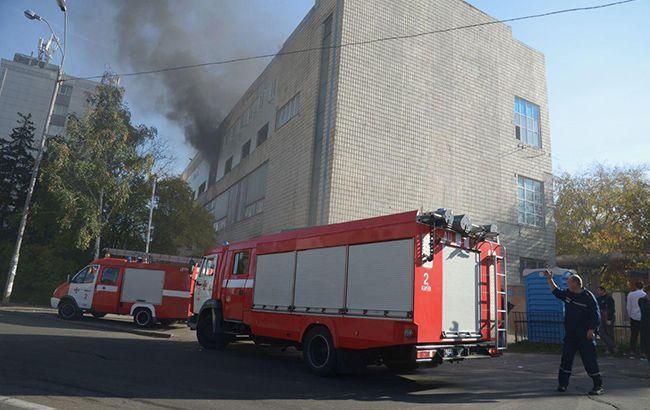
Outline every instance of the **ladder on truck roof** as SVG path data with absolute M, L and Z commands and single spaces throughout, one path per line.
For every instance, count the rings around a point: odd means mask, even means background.
M 188 265 L 202 260 L 202 257 L 186 257 L 173 255 L 159 254 L 111 248 L 105 248 L 104 252 L 109 254 L 113 257 L 128 257 L 137 259 L 139 258 L 150 263 L 166 263 Z
M 507 301 L 507 281 L 505 256 L 500 256 L 494 251 L 492 258 L 494 276 L 496 300 L 494 305 L 496 314 L 494 322 L 492 325 L 492 334 L 494 337 L 496 347 L 499 351 L 507 348 L 507 326 L 508 322 Z M 503 247 L 502 252 L 506 253 Z

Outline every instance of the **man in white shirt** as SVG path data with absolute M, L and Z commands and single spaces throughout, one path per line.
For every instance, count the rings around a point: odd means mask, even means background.
M 646 297 L 646 293 L 642 290 L 644 285 L 641 281 L 634 283 L 634 290 L 627 295 L 627 312 L 630 319 L 631 331 L 630 346 L 632 353 L 637 352 L 637 342 L 640 330 L 641 318 L 641 313 L 638 301 L 642 298 Z

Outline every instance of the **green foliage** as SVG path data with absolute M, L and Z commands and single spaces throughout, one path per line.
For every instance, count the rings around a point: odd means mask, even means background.
M 70 117 L 67 125 L 66 137 L 51 140 L 48 146 L 49 159 L 45 165 L 42 177 L 48 188 L 58 200 L 63 210 L 57 219 L 63 229 L 71 229 L 77 233 L 75 246 L 82 250 L 89 249 L 92 240 L 100 238 L 104 227 L 114 214 L 121 212 L 127 202 L 135 184 L 150 170 L 152 164 L 150 159 L 139 155 L 138 148 L 155 136 L 155 130 L 142 126 L 136 127 L 130 124 L 130 113 L 123 102 L 123 90 L 114 86 L 100 85 L 95 95 L 89 99 L 89 108 L 83 118 Z
M 24 204 L 34 162 L 34 157 L 36 150 L 34 146 L 34 133 L 35 129 L 31 120 L 31 114 L 18 113 L 18 126 L 13 129 L 8 139 L 0 138 L 0 199 L 0 232 L 4 238 L 11 236 L 16 230 L 20 213 Z
M 151 170 L 155 159 L 161 160 L 160 145 L 155 142 L 156 129 L 131 125 L 131 115 L 122 100 L 123 90 L 110 86 L 101 85 L 89 101 L 89 108 L 82 118 L 69 117 L 65 137 L 50 138 L 35 192 L 15 283 L 12 300 L 47 305 L 54 289 L 70 274 L 74 274 L 93 258 L 91 243 L 101 234 L 102 246 L 144 251 L 151 191 Z M 153 222 L 154 227 L 151 253 L 200 255 L 215 242 L 211 214 L 193 202 L 188 185 L 177 177 L 162 178 L 158 183 Z M 31 172 L 33 161 L 31 156 L 27 155 L 31 133 L 29 116 L 21 116 L 22 126 L 14 130 L 17 138 L 22 144 L 2 144 L 3 154 L 12 158 L 23 157 L 24 169 Z M 0 236 L 0 282 L 4 282 L 16 238 L 5 230 L 5 235 Z M 5 188 L 20 192 L 21 184 L 5 184 Z
M 558 255 L 579 255 L 602 256 L 621 255 L 608 268 L 601 278 L 601 284 L 613 290 L 627 290 L 627 279 L 624 273 L 630 269 L 650 268 L 647 262 L 647 255 L 650 251 L 650 181 L 648 177 L 648 167 L 608 168 L 602 165 L 597 165 L 583 174 L 577 175 L 564 174 L 555 179 L 556 199 L 555 218 L 557 223 L 556 244 Z
M 192 192 L 188 185 L 179 178 L 169 178 L 159 181 L 157 188 L 157 206 L 153 215 L 153 223 L 154 229 L 152 237 L 151 252 L 170 254 L 177 253 L 188 256 L 200 256 L 210 247 L 215 245 L 216 237 L 213 228 L 213 215 L 204 208 L 197 205 L 193 200 Z

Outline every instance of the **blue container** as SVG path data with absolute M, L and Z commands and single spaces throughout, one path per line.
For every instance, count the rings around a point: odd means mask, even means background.
M 564 336 L 564 303 L 551 294 L 546 278 L 542 275 L 543 269 L 527 272 L 524 280 L 526 292 L 528 341 L 534 342 L 558 344 L 562 343 Z M 568 278 L 572 272 L 557 269 L 553 270 L 555 283 L 562 289 L 566 289 Z

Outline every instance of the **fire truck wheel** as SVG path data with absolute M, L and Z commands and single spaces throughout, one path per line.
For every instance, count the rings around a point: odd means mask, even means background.
M 214 313 L 216 314 L 217 326 L 217 332 L 213 331 L 212 318 L 212 310 L 206 310 L 202 312 L 197 323 L 197 327 L 196 329 L 198 342 L 205 350 L 224 350 L 231 340 L 230 336 L 219 331 L 221 329 L 222 321 L 222 315 L 221 310 L 215 308 Z
M 94 312 L 91 313 L 93 317 L 97 318 L 101 318 L 107 315 L 105 314 L 107 313 Z
M 322 326 L 318 326 L 309 330 L 305 336 L 303 342 L 303 359 L 309 370 L 316 374 L 323 376 L 329 376 L 336 373 L 337 353 L 333 343 L 331 335 L 328 329 Z
M 154 322 L 153 316 L 151 310 L 147 308 L 138 308 L 133 312 L 134 323 L 139 327 L 144 328 L 152 326 Z
M 74 302 L 70 300 L 64 299 L 59 303 L 58 308 L 58 314 L 62 319 L 67 320 L 75 320 L 81 318 L 82 314 L 80 310 Z

